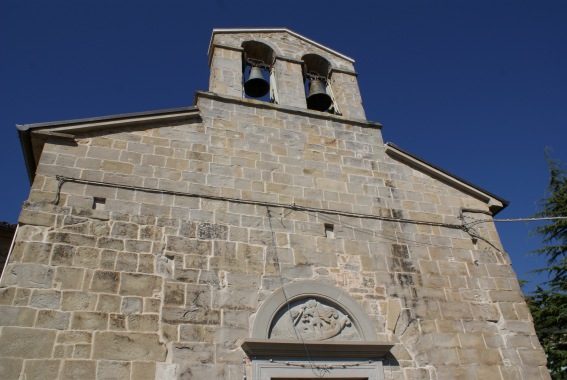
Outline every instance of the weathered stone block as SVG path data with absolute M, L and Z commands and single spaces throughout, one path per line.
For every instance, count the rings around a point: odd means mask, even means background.
M 437 334 L 432 334 L 432 336 L 433 344 L 437 347 L 452 348 L 456 348 L 460 347 L 460 343 L 458 335 L 456 334 L 439 333 Z
M 166 283 L 164 290 L 164 305 L 185 305 L 185 284 L 181 283 Z
M 100 268 L 103 269 L 110 270 L 114 270 L 115 268 L 115 264 L 117 256 L 117 252 L 112 250 L 102 250 L 100 257 Z
M 218 308 L 245 309 L 252 310 L 256 310 L 258 306 L 258 296 L 257 292 L 258 288 L 246 287 L 229 287 L 221 289 L 215 291 L 213 299 L 214 300 L 213 307 Z
M 99 294 L 98 301 L 96 306 L 96 310 L 100 312 L 116 313 L 121 311 L 122 297 L 108 294 Z
M 489 291 L 489 296 L 492 301 L 497 302 L 523 302 L 523 296 L 520 291 L 513 290 L 509 291 L 502 291 L 492 290 L 494 291 Z
M 61 370 L 61 379 L 70 380 L 92 379 L 96 377 L 96 361 L 92 360 L 63 360 L 63 366 Z
M 11 287 L 9 288 L 0 288 L 0 305 L 11 305 L 13 301 L 16 292 L 16 288 Z
M 90 228 L 90 224 L 88 218 L 74 216 L 72 215 L 68 215 L 63 218 L 63 223 L 61 229 L 66 232 L 71 232 L 81 234 L 89 234 Z M 88 207 L 92 205 L 92 199 L 86 198 L 90 200 Z
M 520 319 L 524 320 L 531 319 L 531 315 L 528 307 L 527 304 L 523 303 L 515 303 L 514 306 L 515 311 L 519 318 Z
M 157 276 L 152 275 L 140 274 L 122 273 L 121 277 L 120 292 L 121 295 L 125 295 L 149 297 L 153 296 L 153 294 L 161 291 L 162 285 L 162 278 Z
M 13 302 L 14 307 L 15 306 L 27 306 L 28 304 L 31 293 L 31 289 L 21 288 L 17 288 L 16 291 Z
M 154 260 L 154 255 L 150 254 L 140 254 L 138 258 L 138 265 L 137 272 L 149 274 L 153 274 L 155 273 Z
M 73 262 L 74 253 L 76 248 L 70 245 L 60 244 L 55 244 L 52 250 L 51 261 L 51 265 L 55 266 L 64 265 L 68 266 L 72 266 Z
M 144 333 L 139 333 L 111 332 L 101 331 L 95 333 L 94 342 L 93 357 L 96 359 L 121 360 L 144 360 L 165 361 L 166 349 L 164 344 L 160 342 L 158 334 Z
M 134 331 L 144 331 L 151 332 L 158 331 L 159 316 L 155 314 L 149 315 L 145 314 L 143 315 L 137 314 L 127 315 L 127 325 L 129 330 Z
M 33 225 L 50 227 L 54 224 L 56 215 L 48 213 L 40 212 L 33 210 L 22 210 L 18 220 L 19 223 Z
M 125 240 L 125 250 L 127 251 L 139 253 L 146 252 L 150 252 L 151 250 L 151 241 L 133 240 Z
M 464 320 L 470 319 L 474 319 L 468 303 L 464 302 L 439 302 L 440 309 L 442 314 L 444 318 L 449 319 L 454 319 L 459 320 L 466 319 Z
M 63 267 L 59 267 L 56 269 L 55 282 L 60 284 L 59 289 L 65 290 L 74 289 L 81 289 L 84 273 L 84 269 L 79 268 Z
M 142 312 L 143 308 L 143 302 L 142 298 L 134 297 L 124 297 L 122 301 L 122 313 L 127 314 L 137 314 Z
M 25 288 L 51 288 L 54 275 L 54 269 L 48 266 L 37 264 L 8 264 L 5 269 L 2 284 L 4 286 L 17 286 Z
M 146 313 L 160 313 L 161 307 L 161 299 L 157 298 L 145 298 L 144 301 L 143 312 Z
M 437 365 L 436 368 L 438 379 L 476 379 L 474 367 L 470 366 L 466 367 L 455 365 Z
M 0 337 L 0 356 L 7 357 L 27 358 L 31 359 L 36 358 L 50 358 L 55 341 L 56 333 L 54 330 L 49 330 L 34 328 L 3 327 Z
M 180 325 L 180 340 L 188 342 L 207 342 L 212 343 L 215 335 L 215 331 L 219 328 L 217 326 L 201 325 Z
M 38 312 L 37 319 L 35 325 L 36 327 L 43 328 L 63 330 L 69 328 L 71 313 L 52 310 L 39 310 Z
M 217 257 L 222 257 L 226 258 L 233 259 L 236 257 L 236 244 L 232 242 L 224 241 L 214 241 L 213 255 Z
M 214 363 L 215 348 L 213 343 L 201 343 L 185 344 L 177 343 L 173 349 L 173 357 L 175 362 L 184 363 L 188 365 L 203 364 L 210 364 Z
M 82 330 L 104 330 L 107 328 L 108 320 L 108 313 L 97 312 L 77 311 L 73 313 L 71 324 L 71 329 Z
M 295 263 L 299 265 L 310 265 L 326 267 L 337 267 L 337 256 L 326 252 L 320 252 L 308 251 L 302 248 L 297 248 L 293 250 Z
M 486 348 L 486 345 L 482 334 L 458 334 L 459 339 L 461 348 L 469 348 L 482 349 Z M 494 348 L 492 347 L 487 347 L 490 348 Z
M 88 292 L 74 291 L 63 291 L 62 296 L 61 309 L 65 311 L 88 310 L 94 310 L 97 302 L 97 295 Z
M 183 237 L 175 236 L 167 236 L 167 242 L 166 249 L 170 251 L 183 253 L 195 255 L 201 255 L 206 256 L 211 255 L 212 251 L 212 243 L 209 241 L 197 240 Z
M 124 244 L 123 240 L 111 238 L 104 237 L 100 237 L 102 238 L 99 238 L 97 246 L 98 248 L 114 250 L 121 251 L 124 249 Z
M 208 239 L 206 240 L 214 239 L 227 240 L 228 236 L 228 227 L 224 225 L 206 223 L 202 223 L 198 225 L 197 232 L 197 237 L 200 239 Z
M 484 340 L 487 348 L 501 348 L 505 347 L 504 339 L 499 335 L 497 335 L 483 334 Z
M 104 271 L 95 271 L 93 275 L 92 281 L 90 286 L 90 290 L 94 292 L 117 293 L 120 281 L 120 273 L 116 272 Z
M 134 253 L 124 252 L 118 252 L 115 267 L 116 271 L 136 272 L 138 265 L 138 255 Z
M 46 290 L 34 289 L 30 298 L 29 305 L 37 308 L 52 309 L 59 309 L 61 304 L 61 292 L 56 290 Z
M 145 226 L 141 226 L 139 232 L 139 237 L 140 239 L 149 240 L 157 240 L 161 239 L 162 235 L 162 229 L 159 227 L 151 225 L 147 225 Z
M 35 380 L 54 379 L 58 378 L 59 369 L 61 365 L 61 360 L 26 360 L 23 373 L 23 378 L 27 380 Z
M 430 361 L 440 366 L 457 366 L 460 364 L 458 355 L 456 349 L 452 348 L 438 348 L 440 349 L 431 350 L 427 352 L 427 357 L 428 355 Z
M 2 306 L 0 309 L 0 326 L 14 326 L 29 327 L 33 326 L 34 321 L 36 316 L 36 311 L 37 310 L 25 307 Z
M 34 242 L 28 242 L 25 246 L 22 259 L 21 260 L 22 262 L 33 263 L 48 265 L 51 253 L 52 245 L 48 243 Z
M 222 327 L 214 329 L 214 335 L 213 342 L 217 342 L 217 354 L 222 357 L 217 359 L 217 363 L 229 363 L 233 359 L 233 355 L 230 353 L 236 353 L 240 345 L 241 341 L 249 336 L 248 328 Z M 236 363 L 233 360 L 232 363 Z
M 461 365 L 474 365 L 479 363 L 483 363 L 485 365 L 498 365 L 502 364 L 502 358 L 498 349 L 492 349 L 482 348 L 480 349 L 461 349 L 457 350 L 458 352 L 459 358 Z
M 69 244 L 67 245 L 82 247 L 94 247 L 96 244 L 96 237 L 64 232 L 52 232 L 48 234 L 48 241 L 52 243 Z
M 99 267 L 100 255 L 100 250 L 96 248 L 90 247 L 77 247 L 73 260 L 73 265 L 79 267 L 94 269 L 96 269 Z
M 211 307 L 212 301 L 211 294 L 211 290 L 209 285 L 204 285 L 188 284 L 186 287 L 186 302 L 187 306 L 192 308 L 197 307 L 202 307 L 207 308 Z
M 156 362 L 148 362 L 136 361 L 132 363 L 131 378 L 138 380 L 152 380 L 157 379 L 156 374 Z
M 252 313 L 250 311 L 242 310 L 233 310 L 229 309 L 227 310 L 223 310 L 223 325 L 226 326 L 241 328 L 249 328 L 249 319 Z
M 125 331 L 127 329 L 126 324 L 126 316 L 122 314 L 110 314 L 109 317 L 109 330 L 121 331 Z
M 79 359 L 89 359 L 91 355 L 92 345 L 88 344 L 76 344 L 74 347 L 73 354 L 72 358 Z
M 138 225 L 133 223 L 116 222 L 113 226 L 111 232 L 111 237 L 130 239 L 138 239 Z
M 470 305 L 474 319 L 493 321 L 498 321 L 500 318 L 500 313 L 496 304 L 490 303 L 479 303 L 471 302 Z
M 187 308 L 180 308 L 164 307 L 162 311 L 162 320 L 169 323 L 188 323 L 197 324 L 216 325 L 220 324 L 220 310 L 216 309 L 210 309 L 193 307 Z
M 23 360 L 21 359 L 4 358 L 0 358 L 0 374 L 6 379 L 19 379 L 21 370 L 23 365 Z
M 518 334 L 533 335 L 535 332 L 533 325 L 530 321 L 504 321 L 498 325 L 499 327 L 510 331 L 510 332 Z
M 63 331 L 58 333 L 57 339 L 57 343 L 67 344 L 88 343 L 92 343 L 92 333 L 84 331 Z
M 405 379 L 412 380 L 427 380 L 431 378 L 430 376 L 431 376 L 430 372 L 426 369 L 406 369 L 408 368 L 404 369 Z
M 102 360 L 98 362 L 97 369 L 97 378 L 103 379 L 114 380 L 130 379 L 131 363 L 127 362 L 110 361 Z

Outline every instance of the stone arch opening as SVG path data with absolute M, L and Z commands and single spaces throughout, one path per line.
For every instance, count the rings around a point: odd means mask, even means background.
M 274 102 L 275 97 L 273 75 L 273 66 L 276 56 L 274 49 L 265 43 L 253 40 L 243 42 L 241 46 L 243 49 L 243 57 L 242 61 L 243 65 L 243 90 L 244 97 L 256 99 L 265 101 Z
M 308 109 L 337 114 L 340 114 L 334 98 L 331 86 L 330 77 L 332 66 L 330 62 L 325 58 L 319 55 L 310 53 L 303 56 L 302 60 L 304 64 L 304 85 L 306 96 Z

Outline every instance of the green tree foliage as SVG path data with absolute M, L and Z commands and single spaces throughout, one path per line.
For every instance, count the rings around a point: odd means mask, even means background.
M 528 302 L 534 321 L 537 334 L 548 358 L 548 367 L 553 379 L 567 380 L 567 220 L 562 219 L 550 221 L 535 228 L 532 234 L 539 235 L 542 239 L 543 247 L 533 252 L 547 259 L 547 267 L 538 270 L 538 272 L 547 272 L 549 280 L 534 291 Z M 550 181 L 547 196 L 541 200 L 540 211 L 534 216 L 539 217 L 567 217 L 567 171 L 562 163 L 549 157 L 549 153 L 545 152 L 550 171 Z

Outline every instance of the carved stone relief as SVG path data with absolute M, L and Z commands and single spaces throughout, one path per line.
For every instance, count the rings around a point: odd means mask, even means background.
M 345 314 L 339 309 L 330 305 L 319 299 L 311 298 L 307 298 L 291 302 L 283 306 L 272 321 L 269 338 L 273 339 L 315 341 L 329 340 L 352 341 L 361 340 L 359 333 L 353 325 L 348 315 Z

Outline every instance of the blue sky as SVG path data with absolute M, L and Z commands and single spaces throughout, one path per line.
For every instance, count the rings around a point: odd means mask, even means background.
M 567 163 L 567 2 L 563 1 L 292 1 L 108 1 L 47 1 L 3 0 L 0 5 L 0 155 L 5 181 L 1 189 L 0 220 L 16 222 L 22 202 L 27 198 L 29 186 L 15 125 L 117 114 L 192 105 L 194 91 L 208 89 L 207 50 L 212 28 L 251 27 L 286 27 L 355 59 L 367 119 L 383 123 L 383 138 L 512 202 L 499 218 L 528 217 L 535 213 L 538 199 L 544 196 L 548 178 L 543 149 L 553 147 L 553 156 Z M 538 246 L 538 238 L 528 239 L 529 223 L 502 223 L 498 225 L 503 243 L 520 278 L 529 279 L 528 271 L 544 265 L 544 261 L 527 253 Z

